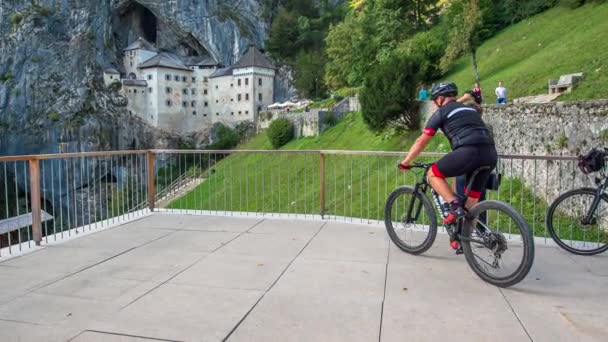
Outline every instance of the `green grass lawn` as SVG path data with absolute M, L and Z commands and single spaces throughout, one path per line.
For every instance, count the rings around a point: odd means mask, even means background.
M 215 155 L 205 156 L 213 166 L 213 172 L 207 181 L 187 195 L 171 203 L 170 208 L 267 212 L 319 214 L 320 158 L 318 153 L 301 154 L 235 154 L 214 164 Z M 380 218 L 380 210 L 389 191 L 397 185 L 405 182 L 404 177 L 413 177 L 396 171 L 396 166 L 401 157 L 333 155 L 326 155 L 326 214 L 372 218 Z M 420 132 L 407 132 L 401 133 L 387 132 L 380 134 L 372 133 L 365 127 L 360 113 L 351 113 L 334 126 L 317 137 L 295 139 L 280 150 L 359 150 L 382 151 L 407 151 Z M 239 149 L 266 150 L 273 149 L 263 132 Z M 444 135 L 437 135 L 426 151 L 448 152 L 450 146 Z
M 213 165 L 208 179 L 193 191 L 171 203 L 169 207 L 175 209 L 207 210 L 221 212 L 255 212 L 317 215 L 321 212 L 320 203 L 320 166 L 321 158 L 317 152 L 301 153 L 306 150 L 362 150 L 405 151 L 419 133 L 407 132 L 403 134 L 374 134 L 365 129 L 360 113 L 353 113 L 318 137 L 297 139 L 282 147 L 282 151 L 297 150 L 298 154 L 268 154 L 258 153 L 236 154 L 223 159 L 218 155 L 204 155 L 194 158 L 194 168 L 200 163 L 202 169 L 207 165 Z M 365 156 L 336 154 L 327 154 L 325 158 L 325 183 L 326 189 L 324 214 L 331 216 L 351 217 L 356 221 L 382 221 L 384 217 L 384 207 L 387 196 L 395 188 L 403 184 L 413 185 L 420 177 L 420 170 L 404 173 L 397 171 L 396 165 L 400 158 L 391 156 Z M 505 178 L 499 191 L 488 192 L 488 198 L 505 201 L 524 214 L 536 237 L 548 237 L 545 227 L 545 215 L 548 204 L 516 178 Z M 239 149 L 270 150 L 271 146 L 266 135 L 261 133 Z M 449 147 L 445 137 L 438 135 L 429 147 L 429 151 L 447 152 Z M 490 215 L 490 222 L 500 222 L 505 232 L 511 232 L 506 218 Z M 420 158 L 424 161 L 431 161 L 436 158 Z
M 493 103 L 495 99 L 494 91 L 499 80 L 503 80 L 508 90 L 509 100 L 520 97 L 547 93 L 548 79 L 557 79 L 560 75 L 578 72 L 585 72 L 585 78 L 571 94 L 563 95 L 559 100 L 571 100 L 608 98 L 608 16 L 608 3 L 603 4 L 589 4 L 574 10 L 559 6 L 507 28 L 481 46 L 478 51 L 478 60 L 481 83 L 486 103 Z M 444 79 L 456 82 L 461 90 L 470 89 L 474 82 L 474 76 L 469 55 L 459 60 L 452 70 Z

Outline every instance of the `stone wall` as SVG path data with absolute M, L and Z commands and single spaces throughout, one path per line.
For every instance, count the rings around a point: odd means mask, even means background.
M 333 124 L 341 119 L 348 113 L 360 110 L 360 105 L 357 97 L 348 97 L 339 102 L 331 109 L 312 109 L 307 112 L 286 112 L 283 110 L 273 110 L 260 114 L 257 121 L 257 129 L 258 131 L 268 128 L 271 122 L 279 118 L 285 118 L 289 120 L 293 123 L 296 137 L 305 137 L 316 136 L 333 125 Z
M 328 111 L 325 109 L 316 109 L 309 112 L 296 113 L 277 111 L 272 111 L 260 114 L 257 123 L 257 129 L 258 131 L 269 128 L 271 122 L 280 118 L 286 118 L 293 124 L 296 138 L 316 136 L 331 126 L 331 121 L 335 122 L 341 119 L 346 113 L 336 113 Z
M 566 156 L 574 156 L 588 152 L 593 147 L 603 147 L 608 145 L 608 100 L 569 102 L 561 102 L 538 104 L 493 105 L 484 107 L 484 120 L 493 127 L 496 144 L 500 154 Z M 513 174 L 517 176 L 530 188 L 535 188 L 537 194 L 548 202 L 552 202 L 561 193 L 573 188 L 584 186 L 593 186 L 593 176 L 583 175 L 573 161 L 520 160 L 512 162 L 508 159 L 503 159 L 503 175 Z
M 595 101 L 569 102 L 561 102 L 542 104 L 495 105 L 484 107 L 484 120 L 493 126 L 498 148 L 501 153 L 516 154 L 555 155 L 576 155 L 586 151 L 595 146 L 605 146 L 608 142 L 608 100 L 599 100 Z

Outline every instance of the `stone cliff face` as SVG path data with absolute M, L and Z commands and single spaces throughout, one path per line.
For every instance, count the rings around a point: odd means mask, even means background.
M 257 0 L 0 0 L 0 155 L 163 147 L 175 147 L 181 138 L 149 127 L 130 116 L 121 102 L 101 81 L 102 71 L 110 67 L 121 69 L 120 57 L 122 49 L 139 36 L 154 42 L 159 49 L 200 56 L 209 55 L 225 65 L 233 64 L 250 43 L 262 47 L 266 37 L 266 25 L 258 20 L 261 8 Z

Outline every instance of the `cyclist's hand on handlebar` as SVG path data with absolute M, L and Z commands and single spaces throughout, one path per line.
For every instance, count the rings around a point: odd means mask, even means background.
M 410 163 L 404 160 L 405 161 L 401 161 L 398 166 L 399 170 L 402 171 L 410 170 L 412 167 Z

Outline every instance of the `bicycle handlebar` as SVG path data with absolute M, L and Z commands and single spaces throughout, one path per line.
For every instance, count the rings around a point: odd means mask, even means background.
M 400 162 L 397 166 L 399 169 L 406 170 L 414 168 L 421 168 L 425 169 L 429 168 L 434 164 L 432 163 L 411 163 L 408 168 L 404 167 Z

